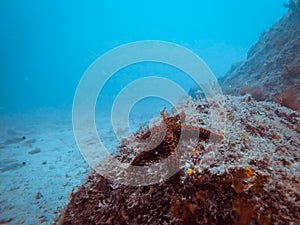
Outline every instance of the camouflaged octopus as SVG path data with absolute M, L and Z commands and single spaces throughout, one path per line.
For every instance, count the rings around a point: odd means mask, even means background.
M 172 117 L 167 117 L 165 114 L 165 109 L 160 113 L 163 119 L 163 120 L 159 126 L 155 126 L 147 131 L 142 135 L 138 138 L 142 143 L 147 142 L 143 151 L 140 152 L 133 160 L 130 164 L 132 166 L 142 166 L 150 162 L 157 161 L 162 158 L 166 158 L 174 153 L 179 141 L 181 133 L 185 134 L 185 139 L 190 137 L 194 138 L 198 138 L 198 140 L 206 141 L 213 137 L 215 141 L 224 138 L 220 135 L 203 128 L 184 124 L 186 116 L 185 112 L 182 112 Z

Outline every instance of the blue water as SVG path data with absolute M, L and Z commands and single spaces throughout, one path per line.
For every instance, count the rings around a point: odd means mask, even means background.
M 124 43 L 135 41 L 152 39 L 174 42 L 189 48 L 202 57 L 218 77 L 224 75 L 232 63 L 244 59 L 249 48 L 257 39 L 262 32 L 283 16 L 286 11 L 282 4 L 287 1 L 281 0 L 275 2 L 271 0 L 255 1 L 226 0 L 206 1 L 199 1 L 193 0 L 188 2 L 174 1 L 93 1 L 86 3 L 79 1 L 40 1 L 34 0 L 22 1 L 13 0 L 0 2 L 1 53 L 0 68 L 0 112 L 21 111 L 48 106 L 58 106 L 64 104 L 71 104 L 76 86 L 83 73 L 95 59 L 110 49 Z

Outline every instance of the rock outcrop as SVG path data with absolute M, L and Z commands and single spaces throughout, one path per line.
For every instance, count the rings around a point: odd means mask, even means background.
M 268 30 L 263 33 L 257 43 L 249 50 L 247 58 L 245 61 L 234 66 L 220 81 L 221 86 L 225 94 L 242 95 L 249 93 L 258 100 L 262 100 L 275 101 L 293 109 L 300 110 L 300 36 L 300 1 L 296 2 L 292 0 L 285 6 L 290 8 L 286 15 L 278 22 Z
M 200 140 L 194 149 L 190 149 L 190 144 L 186 143 L 183 148 L 192 155 L 186 162 L 185 166 L 174 175 L 165 181 L 145 186 L 128 186 L 115 183 L 98 174 L 91 174 L 83 185 L 76 192 L 72 193 L 70 201 L 57 224 L 71 225 L 137 224 L 141 225 L 152 224 L 167 224 L 180 225 L 207 224 L 211 225 L 218 224 L 226 225 L 257 224 L 263 225 L 272 224 L 300 224 L 300 113 L 276 104 L 263 101 L 258 102 L 248 95 L 243 97 L 228 96 L 226 100 L 226 135 L 222 141 L 214 144 Z M 209 127 L 210 115 L 209 106 L 201 101 L 196 103 L 188 101 L 179 107 L 180 111 L 185 110 L 188 122 L 195 126 Z M 138 145 L 135 138 L 130 138 L 120 147 L 117 155 L 121 161 L 133 160 L 138 153 Z

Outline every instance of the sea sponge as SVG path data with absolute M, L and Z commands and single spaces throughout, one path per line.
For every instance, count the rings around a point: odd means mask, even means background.
M 300 110 L 300 102 L 297 98 L 297 89 L 294 87 L 290 87 L 285 89 L 284 90 L 276 95 L 275 96 L 273 100 L 275 100 L 273 101 L 280 104 L 283 106 L 290 108 L 294 110 Z

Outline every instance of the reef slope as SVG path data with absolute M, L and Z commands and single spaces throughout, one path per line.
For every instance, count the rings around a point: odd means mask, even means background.
M 300 1 L 298 1 L 298 8 L 291 8 L 283 18 L 263 33 L 256 44 L 250 48 L 246 61 L 234 64 L 228 73 L 224 77 L 220 79 L 220 84 L 225 94 L 243 95 L 249 93 L 258 100 L 262 100 L 275 101 L 289 107 L 300 111 L 300 37 Z

